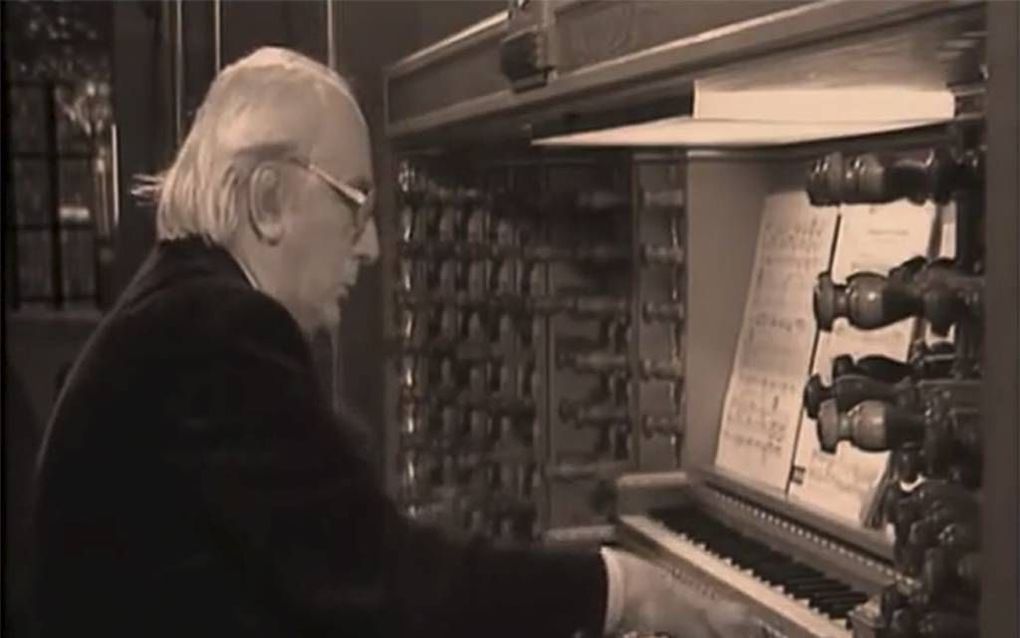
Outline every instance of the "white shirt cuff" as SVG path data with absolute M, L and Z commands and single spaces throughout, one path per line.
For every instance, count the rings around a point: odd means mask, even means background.
M 625 597 L 625 587 L 623 571 L 618 558 L 613 550 L 607 547 L 602 547 L 600 553 L 604 561 L 607 577 L 607 594 L 605 620 L 605 634 L 609 635 L 616 632 L 621 622 Z

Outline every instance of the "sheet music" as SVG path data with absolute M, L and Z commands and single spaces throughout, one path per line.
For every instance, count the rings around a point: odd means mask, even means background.
M 891 268 L 912 257 L 927 254 L 935 217 L 934 205 L 919 206 L 906 201 L 882 205 L 846 206 L 840 209 L 841 222 L 833 262 L 833 279 L 840 284 L 853 272 L 870 271 L 885 274 Z M 834 456 L 822 452 L 818 443 L 815 422 L 803 413 L 789 492 L 791 498 L 801 500 L 842 518 L 858 522 L 863 521 L 887 464 L 889 453 L 864 453 L 843 442 Z M 831 359 L 841 354 L 850 354 L 854 359 L 875 353 L 901 360 L 906 358 L 915 328 L 916 320 L 908 319 L 882 329 L 865 331 L 855 329 L 844 319 L 839 319 L 830 333 L 820 332 L 812 372 L 821 374 L 826 385 L 831 384 Z
M 956 254 L 956 238 L 957 212 L 955 203 L 951 201 L 940 207 L 938 214 L 939 218 L 940 234 L 941 232 L 938 254 L 939 257 L 955 258 Z
M 803 191 L 774 194 L 766 200 L 759 232 L 755 258 L 735 361 L 724 405 L 716 462 L 720 468 L 772 487 L 785 490 L 790 471 L 801 404 L 801 392 L 809 365 L 816 329 L 811 304 L 813 285 L 818 273 L 827 269 L 837 217 L 832 209 L 812 209 Z

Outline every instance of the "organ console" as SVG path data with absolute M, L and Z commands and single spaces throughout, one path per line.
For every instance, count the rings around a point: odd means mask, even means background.
M 516 29 L 514 18 L 486 23 L 394 66 L 387 74 L 387 127 L 400 163 L 424 175 L 399 189 L 391 277 L 400 356 L 391 407 L 397 431 L 393 485 L 411 516 L 431 516 L 440 502 L 457 528 L 484 535 L 536 541 L 576 529 L 609 529 L 606 539 L 666 566 L 677 580 L 711 597 L 749 604 L 769 636 L 880 638 L 995 635 L 1017 602 L 1005 599 L 979 567 L 985 552 L 1016 550 L 987 547 L 989 488 L 1003 505 L 1001 442 L 1020 416 L 990 396 L 991 362 L 1020 358 L 1005 330 L 1003 260 L 985 259 L 987 239 L 1012 233 L 1001 210 L 993 223 L 985 190 L 1004 142 L 986 131 L 983 90 L 997 71 L 987 63 L 992 2 L 860 3 L 833 0 L 779 8 L 768 3 L 662 3 L 629 13 L 622 3 L 520 3 L 510 14 L 543 15 L 538 32 L 555 52 L 544 84 L 509 83 L 484 61 L 499 58 L 498 42 Z M 909 95 L 883 125 L 867 118 L 832 121 L 780 127 L 766 97 L 787 101 L 791 113 L 800 97 L 833 87 L 914 86 L 921 80 L 956 105 L 921 129 L 899 130 L 916 115 Z M 698 115 L 647 124 L 665 95 L 693 95 Z M 705 109 L 732 97 L 731 128 L 710 129 Z M 620 39 L 588 37 L 599 27 Z M 449 83 L 479 72 L 483 81 Z

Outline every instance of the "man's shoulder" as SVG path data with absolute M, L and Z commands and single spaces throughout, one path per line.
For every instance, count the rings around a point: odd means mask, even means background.
M 267 295 L 252 288 L 244 282 L 220 277 L 194 277 L 171 283 L 119 309 L 111 319 L 111 323 L 132 331 L 136 330 L 162 332 L 182 337 L 206 337 L 214 339 L 226 339 L 260 335 L 279 337 L 283 335 L 299 337 L 300 331 L 293 319 L 283 306 Z

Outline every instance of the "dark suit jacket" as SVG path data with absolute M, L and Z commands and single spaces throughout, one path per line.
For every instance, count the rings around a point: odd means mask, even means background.
M 598 635 L 604 618 L 606 575 L 598 555 L 495 548 L 478 541 L 457 541 L 404 519 L 372 480 L 370 469 L 335 419 L 315 377 L 309 347 L 285 308 L 250 286 L 231 256 L 196 239 L 160 244 L 86 346 L 56 406 L 40 458 L 37 509 L 39 569 L 37 609 L 43 636 L 149 637 L 154 636 L 569 636 L 578 630 Z

